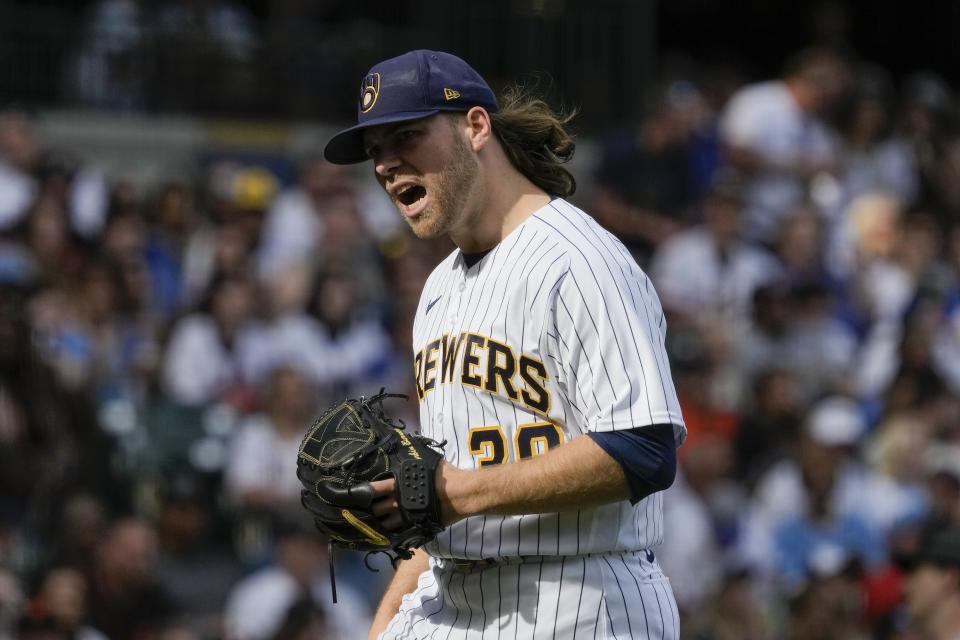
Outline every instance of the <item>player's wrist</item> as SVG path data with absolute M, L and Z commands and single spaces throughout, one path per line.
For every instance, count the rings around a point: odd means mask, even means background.
M 479 494 L 473 490 L 472 476 L 477 475 L 461 469 L 454 465 L 444 461 L 437 467 L 436 488 L 441 503 L 441 520 L 445 526 L 449 526 L 458 521 L 472 515 L 482 513 L 482 507 L 479 503 Z

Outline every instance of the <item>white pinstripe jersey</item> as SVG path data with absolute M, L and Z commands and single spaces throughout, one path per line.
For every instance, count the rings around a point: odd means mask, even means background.
M 678 444 L 686 434 L 664 346 L 665 318 L 650 279 L 642 272 L 623 245 L 587 214 L 562 199 L 556 199 L 529 217 L 480 261 L 468 269 L 460 251 L 453 252 L 433 272 L 424 287 L 414 323 L 414 361 L 423 435 L 448 442 L 445 458 L 462 469 L 504 463 L 540 454 L 586 432 L 629 429 L 654 424 L 673 423 Z M 425 547 L 433 556 L 475 559 L 519 555 L 569 555 L 650 548 L 663 540 L 662 493 L 654 493 L 633 506 L 627 501 L 560 513 L 517 516 L 473 516 L 451 526 Z

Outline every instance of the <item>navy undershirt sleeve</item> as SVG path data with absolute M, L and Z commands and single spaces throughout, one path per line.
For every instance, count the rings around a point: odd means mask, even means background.
M 588 434 L 596 443 L 622 467 L 631 492 L 631 503 L 635 504 L 650 494 L 667 489 L 674 482 L 677 460 L 673 426 L 669 424 L 660 424 L 625 430 L 602 432 L 592 432 Z

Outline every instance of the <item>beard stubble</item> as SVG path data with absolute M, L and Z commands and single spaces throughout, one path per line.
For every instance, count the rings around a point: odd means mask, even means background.
M 456 130 L 451 127 L 453 130 L 451 155 L 447 165 L 439 174 L 430 194 L 432 201 L 423 213 L 422 225 L 418 225 L 416 221 L 408 220 L 415 235 L 422 239 L 430 239 L 449 232 L 455 225 L 460 226 L 469 225 L 471 221 L 463 218 L 469 215 L 469 197 L 478 173 L 478 161 Z

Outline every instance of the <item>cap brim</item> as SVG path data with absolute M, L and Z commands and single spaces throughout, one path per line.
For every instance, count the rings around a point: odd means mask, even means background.
M 422 111 L 408 112 L 397 112 L 377 118 L 372 118 L 338 133 L 331 138 L 324 149 L 324 157 L 329 162 L 342 165 L 360 163 L 369 159 L 365 151 L 363 141 L 363 132 L 370 127 L 409 121 L 425 118 L 440 113 L 440 108 Z

